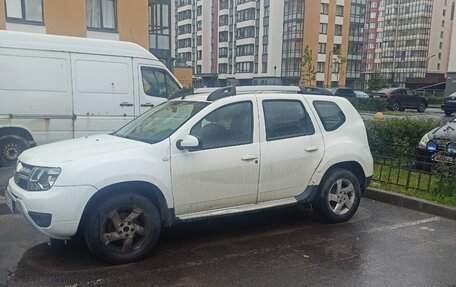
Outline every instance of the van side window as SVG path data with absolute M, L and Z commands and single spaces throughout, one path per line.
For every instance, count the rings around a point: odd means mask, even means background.
M 141 69 L 142 78 L 144 93 L 149 96 L 151 96 L 163 98 L 167 98 L 172 95 L 176 92 L 180 90 L 179 86 L 167 71 L 155 68 L 142 66 Z
M 314 101 L 313 104 L 315 108 L 326 131 L 334 131 L 345 123 L 346 119 L 344 114 L 337 104 L 333 102 L 327 101 Z

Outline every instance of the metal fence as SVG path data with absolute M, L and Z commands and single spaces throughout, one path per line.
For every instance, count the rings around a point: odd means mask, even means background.
M 441 97 L 443 98 L 445 94 L 445 90 L 439 89 L 428 89 L 424 90 L 415 90 L 415 93 L 418 95 L 428 97 Z
M 378 152 L 380 153 L 373 153 L 374 161 L 374 172 L 372 181 L 384 186 L 395 186 L 414 191 L 429 192 L 451 196 L 456 196 L 456 161 L 455 157 L 441 152 L 428 156 L 420 154 L 397 154 Z

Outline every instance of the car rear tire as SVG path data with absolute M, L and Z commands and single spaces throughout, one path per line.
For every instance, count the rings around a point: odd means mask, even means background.
M 391 109 L 391 110 L 395 111 L 399 111 L 400 110 L 400 106 L 398 102 L 394 102 L 393 104 L 392 102 Z
M 132 193 L 115 194 L 107 198 L 103 201 L 94 209 L 86 220 L 86 224 L 84 230 L 84 238 L 90 250 L 97 256 L 103 260 L 113 264 L 123 264 L 137 261 L 145 257 L 155 245 L 158 240 L 161 229 L 161 223 L 159 213 L 153 203 L 147 198 L 141 195 Z
M 450 115 L 454 112 L 450 111 L 444 111 L 446 116 L 452 116 Z
M 0 166 L 13 166 L 16 164 L 18 156 L 25 150 L 29 148 L 30 146 L 27 141 L 23 138 L 19 136 L 15 135 L 8 135 L 0 138 Z
M 350 171 L 343 169 L 333 169 L 324 178 L 320 187 L 318 195 L 318 205 L 321 213 L 327 222 L 332 223 L 338 223 L 347 221 L 352 217 L 359 207 L 361 196 L 361 190 L 359 182 L 356 176 Z
M 417 111 L 421 113 L 425 111 L 426 109 L 426 104 L 424 103 L 422 103 L 418 106 Z

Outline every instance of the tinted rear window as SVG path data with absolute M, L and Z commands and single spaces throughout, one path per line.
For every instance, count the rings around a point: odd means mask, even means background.
M 346 119 L 344 114 L 337 104 L 333 102 L 327 101 L 314 101 L 313 104 L 326 131 L 333 131 L 343 125 Z

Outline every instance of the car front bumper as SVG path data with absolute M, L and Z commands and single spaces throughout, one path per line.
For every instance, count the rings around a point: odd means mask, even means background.
M 22 213 L 35 228 L 49 237 L 57 239 L 69 239 L 76 234 L 85 206 L 89 200 L 97 190 L 94 186 L 53 186 L 49 191 L 31 192 L 22 189 L 15 183 L 13 178 L 10 178 L 5 194 L 7 203 L 13 213 Z
M 447 111 L 456 112 L 456 103 L 452 104 L 447 103 L 443 104 L 442 103 L 441 108 L 442 110 Z

